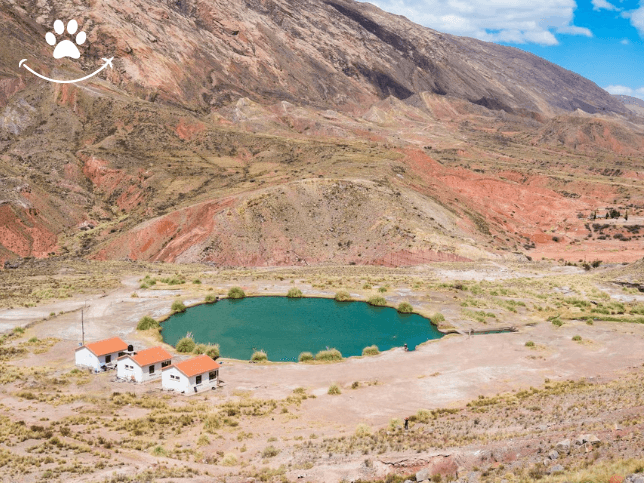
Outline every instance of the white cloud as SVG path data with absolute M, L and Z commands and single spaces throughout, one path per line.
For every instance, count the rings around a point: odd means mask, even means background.
M 414 22 L 443 32 L 472 37 L 487 41 L 501 41 L 511 43 L 534 43 L 544 45 L 556 45 L 558 42 L 555 34 L 580 35 L 592 37 L 592 32 L 588 29 L 574 25 L 574 11 L 577 6 L 575 0 L 480 0 L 476 1 L 466 0 L 368 0 L 385 11 L 405 16 Z M 592 0 L 596 2 L 604 2 L 609 5 L 606 0 Z
M 619 8 L 605 0 L 592 0 L 593 10 L 599 11 L 600 10 L 607 10 L 616 11 L 620 10 Z
M 610 85 L 603 89 L 613 95 L 625 95 L 639 98 L 644 100 L 644 86 L 636 89 L 626 86 L 618 85 Z
M 631 11 L 622 13 L 622 17 L 629 18 L 632 25 L 634 27 L 639 31 L 640 35 L 644 37 L 644 6 L 640 5 L 638 9 Z
M 629 39 L 623 39 L 619 42 L 623 45 L 630 45 L 630 43 Z

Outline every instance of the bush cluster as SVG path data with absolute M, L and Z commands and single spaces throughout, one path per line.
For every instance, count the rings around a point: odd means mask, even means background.
M 411 304 L 407 302 L 403 302 L 401 303 L 400 303 L 397 309 L 398 312 L 401 313 L 405 314 L 409 314 L 413 312 L 413 308 Z
M 373 296 L 368 299 L 367 303 L 373 306 L 385 306 L 386 304 L 386 300 L 384 297 L 380 296 Z
M 181 313 L 186 311 L 186 307 L 182 301 L 178 300 L 177 300 L 172 303 L 171 310 L 173 314 L 177 313 Z
M 261 350 L 257 351 L 256 351 L 252 354 L 251 361 L 256 362 L 264 362 L 268 361 L 267 355 L 265 351 Z
M 243 289 L 239 287 L 234 287 L 229 290 L 228 294 L 228 298 L 235 299 L 242 299 L 246 297 L 246 295 Z
M 309 362 L 314 360 L 315 358 L 311 352 L 303 352 L 299 355 L 298 360 L 300 362 Z
M 287 296 L 289 298 L 301 298 L 303 295 L 301 290 L 297 288 L 292 288 L 288 291 Z
M 379 354 L 380 352 L 377 346 L 376 345 L 372 345 L 372 346 L 365 347 L 362 352 L 363 357 L 364 356 L 374 356 Z
M 340 351 L 334 348 L 326 350 L 320 351 L 316 354 L 315 359 L 317 361 L 335 361 L 342 360 L 342 355 Z
M 340 291 L 335 294 L 335 295 L 334 299 L 339 302 L 342 302 L 351 301 L 352 299 L 349 293 L 345 291 Z
M 137 330 L 143 331 L 151 329 L 159 328 L 160 326 L 159 322 L 150 316 L 144 316 L 139 322 L 137 325 Z

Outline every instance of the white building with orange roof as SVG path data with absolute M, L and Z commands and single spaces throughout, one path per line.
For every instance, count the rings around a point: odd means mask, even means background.
M 75 361 L 76 365 L 92 368 L 97 372 L 103 366 L 116 361 L 118 357 L 124 355 L 128 349 L 128 345 L 118 337 L 112 338 L 92 343 L 86 344 L 76 349 L 75 354 Z
M 197 357 L 165 367 L 162 371 L 162 386 L 164 390 L 172 390 L 181 393 L 200 392 L 204 390 L 215 389 L 218 385 L 220 364 L 207 355 L 202 355 Z
M 160 378 L 163 368 L 170 366 L 172 356 L 167 351 L 160 347 L 155 347 L 140 351 L 134 354 L 127 354 L 118 358 L 117 365 L 117 377 L 121 379 L 131 380 L 139 383 L 146 382 L 153 379 Z

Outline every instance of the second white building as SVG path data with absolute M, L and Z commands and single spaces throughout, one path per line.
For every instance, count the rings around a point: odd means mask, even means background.
M 195 392 L 200 392 L 204 390 L 209 390 L 217 387 L 219 379 L 219 370 L 221 365 L 205 354 L 191 359 L 165 367 L 162 371 L 162 386 L 164 390 L 171 390 L 182 393 Z
M 171 365 L 171 355 L 161 347 L 155 347 L 138 352 L 133 355 L 125 355 L 118 358 L 117 365 L 117 378 L 134 381 L 140 383 L 159 378 L 162 373 L 162 369 Z

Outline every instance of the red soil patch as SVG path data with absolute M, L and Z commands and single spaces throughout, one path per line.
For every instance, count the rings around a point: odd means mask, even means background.
M 191 141 L 195 136 L 197 134 L 205 131 L 206 127 L 203 123 L 197 122 L 189 121 L 185 118 L 181 118 L 178 124 L 175 129 L 176 134 L 184 141 Z

